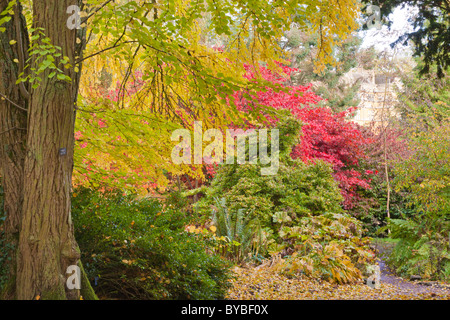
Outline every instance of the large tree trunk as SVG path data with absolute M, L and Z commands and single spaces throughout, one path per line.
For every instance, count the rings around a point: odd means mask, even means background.
M 6 239 L 11 249 L 11 263 L 8 267 L 10 283 L 0 293 L 0 298 L 34 299 L 38 296 L 42 299 L 79 299 L 80 290 L 72 290 L 66 286 L 67 266 L 76 265 L 81 269 L 81 292 L 85 299 L 97 299 L 79 260 L 80 253 L 73 234 L 70 199 L 73 163 L 75 108 L 78 90 L 80 73 L 75 73 L 73 67 L 66 69 L 58 65 L 62 57 L 67 56 L 73 64 L 75 57 L 81 58 L 85 43 L 85 28 L 71 30 L 66 27 L 68 6 L 76 4 L 82 7 L 81 0 L 33 0 L 33 28 L 42 28 L 53 45 L 61 48 L 61 57 L 54 56 L 56 65 L 72 79 L 71 83 L 48 77 L 51 70 L 46 71 L 39 75 L 42 80 L 39 87 L 32 89 L 25 84 L 16 85 L 16 81 L 23 70 L 28 58 L 27 52 L 30 47 L 25 20 L 22 14 L 19 0 L 15 6 L 13 19 L 1 25 L 6 31 L 0 33 L 0 176 L 4 190 L 4 208 L 6 215 L 5 229 Z M 0 0 L 0 13 L 7 7 L 9 0 Z M 31 67 L 36 68 L 39 62 L 31 58 Z
M 18 241 L 23 198 L 23 172 L 25 155 L 27 115 L 28 100 L 21 95 L 19 87 L 15 84 L 19 74 L 19 65 L 13 60 L 21 58 L 18 51 L 22 48 L 28 48 L 28 36 L 25 26 L 25 20 L 19 8 L 19 15 L 13 18 L 19 18 L 19 24 L 13 19 L 3 25 L 6 31 L 0 34 L 0 175 L 4 192 L 4 210 L 6 217 L 4 228 L 6 239 L 9 245 L 7 254 L 12 258 L 6 267 L 9 274 L 9 282 L 1 293 L 1 297 L 6 299 L 15 297 L 15 280 L 16 263 L 14 250 L 17 246 Z M 0 0 L 0 13 L 8 6 L 9 0 Z M 11 45 L 10 40 L 17 40 L 16 44 Z M 23 57 L 27 58 L 26 50 Z M 23 40 L 20 44 L 18 39 Z M 20 31 L 16 28 L 18 24 Z
M 49 69 L 40 74 L 41 82 L 37 89 L 31 89 L 28 116 L 27 149 L 24 166 L 23 204 L 17 262 L 17 272 L 16 287 L 18 299 L 34 299 L 38 296 L 42 299 L 78 299 L 80 293 L 77 289 L 70 290 L 66 285 L 66 271 L 69 266 L 79 264 L 80 253 L 73 234 L 70 197 L 73 163 L 75 107 L 74 101 L 78 87 L 78 78 L 72 68 L 66 69 L 59 67 L 72 79 L 72 83 L 58 80 L 56 76 L 49 78 Z M 62 57 L 56 57 L 55 66 L 59 63 L 63 56 L 67 56 L 73 63 L 76 55 L 76 30 L 67 29 L 66 22 L 69 16 L 66 12 L 68 6 L 75 4 L 73 0 L 33 0 L 33 28 L 43 28 L 46 35 L 54 46 L 62 47 Z M 31 67 L 37 67 L 37 63 L 33 60 Z

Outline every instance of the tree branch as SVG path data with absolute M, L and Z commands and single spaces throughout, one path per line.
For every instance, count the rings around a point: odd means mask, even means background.
M 115 1 L 113 0 L 109 0 L 107 1 L 103 4 L 90 14 L 84 19 L 81 22 L 81 24 L 86 23 L 89 18 L 99 11 L 105 6 L 112 1 Z
M 139 41 L 135 40 L 128 40 L 130 41 L 125 41 L 121 43 L 113 45 L 113 46 L 103 49 L 97 52 L 85 57 L 81 59 L 76 61 L 75 64 L 75 65 L 78 64 L 87 59 L 102 53 L 109 50 L 113 49 L 120 46 L 120 45 L 128 43 L 135 43 Z
M 0 136 L 1 135 L 15 129 L 19 130 L 23 130 L 25 131 L 28 129 L 18 127 L 14 126 L 16 127 L 13 127 L 2 132 L 0 132 Z
M 16 103 L 11 100 L 6 96 L 1 93 L 0 94 L 1 98 L 2 97 L 9 102 L 14 106 L 19 109 L 25 112 L 29 112 L 28 111 L 27 109 L 20 106 Z

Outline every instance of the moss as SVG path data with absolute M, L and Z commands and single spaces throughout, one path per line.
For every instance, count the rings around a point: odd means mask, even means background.
M 79 261 L 78 266 L 80 267 L 81 273 L 81 296 L 82 296 L 84 300 L 99 300 L 92 287 L 89 281 L 86 273 L 84 269 L 83 265 L 81 261 Z
M 40 297 L 40 300 L 66 300 L 66 294 L 63 286 L 56 286 L 58 287 L 53 290 L 49 290 L 44 292 L 43 291 Z
M 4 287 L 0 287 L 0 300 L 13 300 L 15 297 L 15 276 L 11 278 L 2 286 Z

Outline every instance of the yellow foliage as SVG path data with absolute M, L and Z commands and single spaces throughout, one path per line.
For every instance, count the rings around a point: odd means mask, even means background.
M 244 76 L 243 65 L 257 66 L 264 62 L 272 71 L 279 68 L 275 61 L 283 62 L 289 54 L 279 44 L 285 32 L 295 23 L 298 28 L 320 34 L 320 40 L 316 66 L 318 72 L 334 62 L 332 53 L 334 46 L 345 40 L 357 27 L 356 18 L 360 9 L 356 0 L 299 1 L 275 2 L 233 0 L 217 3 L 217 8 L 206 7 L 193 0 L 178 0 L 154 3 L 142 0 L 130 2 L 123 0 L 106 3 L 88 0 L 92 14 L 88 28 L 89 41 L 84 56 L 80 88 L 77 128 L 84 136 L 78 143 L 75 173 L 75 183 L 87 183 L 84 174 L 94 172 L 98 174 L 98 184 L 102 183 L 103 176 L 114 169 L 123 172 L 129 172 L 139 168 L 141 175 L 132 174 L 121 186 L 141 190 L 149 189 L 149 181 L 163 188 L 170 182 L 163 170 L 177 176 L 185 174 L 197 179 L 204 179 L 202 165 L 174 165 L 170 159 L 171 151 L 174 144 L 170 139 L 170 132 L 181 127 L 192 129 L 193 121 L 202 121 L 204 130 L 211 128 L 225 128 L 230 122 L 239 123 L 243 121 L 242 115 L 236 112 L 233 99 L 225 100 L 234 92 L 240 90 L 253 93 L 265 87 L 264 81 L 258 84 L 249 81 Z M 99 128 L 95 123 L 102 119 L 107 124 Z M 250 121 L 256 121 L 258 114 L 248 116 Z M 107 176 L 108 183 L 116 183 L 115 178 Z M 116 141 L 119 134 L 122 140 Z

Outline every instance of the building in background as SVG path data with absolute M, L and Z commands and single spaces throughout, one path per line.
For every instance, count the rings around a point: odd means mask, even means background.
M 353 119 L 356 123 L 363 125 L 373 122 L 380 123 L 384 120 L 385 121 L 391 117 L 399 114 L 395 111 L 395 104 L 397 103 L 396 94 L 396 88 L 401 88 L 401 83 L 400 78 L 393 74 L 382 74 L 378 73 L 374 70 L 366 70 L 362 68 L 354 68 L 347 73 L 342 80 L 350 84 L 359 81 L 360 85 L 361 85 L 357 95 L 360 101 L 356 114 Z

